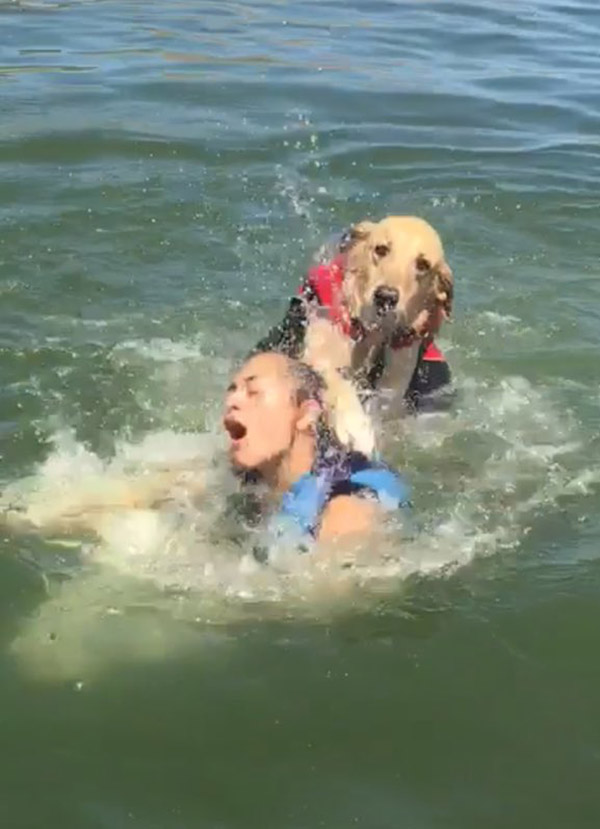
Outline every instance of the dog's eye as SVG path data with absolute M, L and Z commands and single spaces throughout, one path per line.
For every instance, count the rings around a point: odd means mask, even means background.
M 374 251 L 377 256 L 381 258 L 385 257 L 390 251 L 390 246 L 386 244 L 379 244 L 374 246 Z
M 419 255 L 415 261 L 417 272 L 420 274 L 425 274 L 431 270 L 431 264 L 427 258 L 423 255 Z

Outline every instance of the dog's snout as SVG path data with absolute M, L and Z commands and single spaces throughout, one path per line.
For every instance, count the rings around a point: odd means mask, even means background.
M 399 299 L 399 293 L 397 289 L 393 287 L 383 285 L 378 287 L 375 291 L 374 296 L 374 302 L 378 310 L 383 311 L 391 310 L 397 306 Z

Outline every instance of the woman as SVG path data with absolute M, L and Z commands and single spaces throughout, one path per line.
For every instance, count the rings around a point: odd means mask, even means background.
M 229 459 L 240 483 L 239 492 L 233 499 L 235 525 L 261 530 L 264 542 L 253 547 L 257 558 L 267 560 L 278 543 L 289 549 L 306 551 L 313 539 L 326 540 L 365 533 L 373 528 L 382 510 L 406 504 L 406 490 L 399 477 L 383 465 L 370 462 L 365 456 L 344 450 L 328 430 L 322 402 L 323 380 L 313 369 L 278 352 L 253 355 L 238 371 L 227 390 L 223 423 L 229 438 Z M 92 531 L 101 536 L 112 526 L 110 519 L 126 511 L 176 506 L 180 494 L 196 495 L 199 510 L 207 494 L 201 466 L 196 460 L 185 468 L 178 465 L 126 478 L 101 475 L 93 487 L 77 489 L 53 501 L 41 492 L 42 511 L 37 499 L 0 514 L 0 519 L 16 529 L 68 532 Z
M 399 476 L 382 464 L 369 461 L 364 455 L 344 450 L 328 429 L 322 403 L 323 381 L 317 373 L 306 365 L 277 352 L 266 352 L 251 357 L 236 374 L 227 391 L 223 424 L 229 436 L 229 455 L 232 466 L 241 478 L 243 492 L 258 488 L 259 494 L 254 500 L 254 522 L 265 524 L 272 541 L 285 538 L 298 544 L 304 550 L 312 538 L 322 541 L 368 533 L 380 519 L 382 511 L 407 505 L 407 490 Z

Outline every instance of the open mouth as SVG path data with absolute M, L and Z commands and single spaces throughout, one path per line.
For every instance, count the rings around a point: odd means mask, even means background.
M 242 440 L 246 435 L 247 431 L 247 427 L 232 418 L 226 418 L 224 421 L 224 426 L 232 441 L 235 442 Z

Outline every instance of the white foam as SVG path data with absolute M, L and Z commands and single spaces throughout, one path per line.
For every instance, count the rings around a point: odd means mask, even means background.
M 516 316 L 508 314 L 501 314 L 497 312 L 487 310 L 481 312 L 480 316 L 490 324 L 504 328 L 510 328 L 522 324 L 522 320 Z
M 147 360 L 158 362 L 178 362 L 184 360 L 197 360 L 203 357 L 202 341 L 198 339 L 185 341 L 175 341 L 169 338 L 160 338 L 148 340 L 128 340 L 121 343 L 113 350 L 116 355 L 121 355 L 132 352 Z

